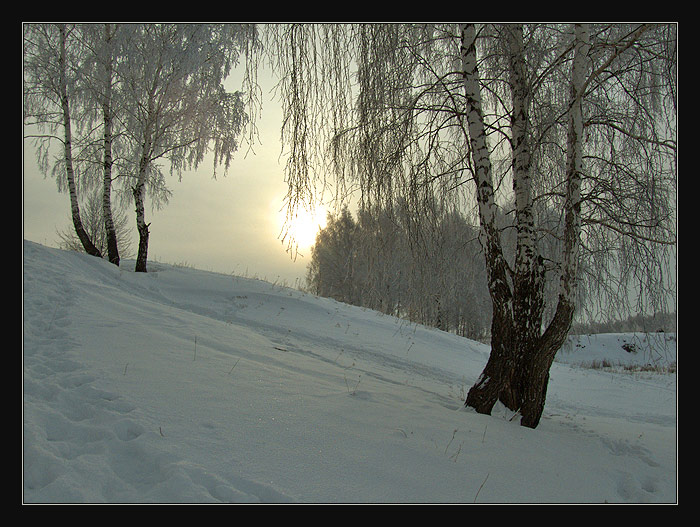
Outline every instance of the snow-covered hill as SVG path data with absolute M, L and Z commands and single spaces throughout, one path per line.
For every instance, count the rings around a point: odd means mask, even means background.
M 487 345 L 257 280 L 151 263 L 147 274 L 135 274 L 129 262 L 118 268 L 105 261 L 24 241 L 23 264 L 23 502 L 126 503 L 294 502 L 311 503 L 530 503 L 677 502 L 676 374 L 588 367 L 602 357 L 618 367 L 624 361 L 676 363 L 675 335 L 663 335 L 663 353 L 647 350 L 641 336 L 601 336 L 577 339 L 563 349 L 552 369 L 544 418 L 536 430 L 524 428 L 502 407 L 488 417 L 463 408 L 463 398 L 488 359 Z M 631 339 L 638 345 L 632 353 L 621 348 Z

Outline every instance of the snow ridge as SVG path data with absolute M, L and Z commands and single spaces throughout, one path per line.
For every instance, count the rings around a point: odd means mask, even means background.
M 23 502 L 28 503 L 524 503 L 673 503 L 677 500 L 676 374 L 585 368 L 585 356 L 614 352 L 591 339 L 585 348 L 573 346 L 553 367 L 544 419 L 536 430 L 521 428 L 512 413 L 499 406 L 492 416 L 482 416 L 462 407 L 465 391 L 476 380 L 488 356 L 488 346 L 452 335 L 265 282 L 153 263 L 148 274 L 134 273 L 128 261 L 119 268 L 95 257 L 55 250 L 25 240 L 23 276 Z M 668 358 L 675 361 L 675 339 Z

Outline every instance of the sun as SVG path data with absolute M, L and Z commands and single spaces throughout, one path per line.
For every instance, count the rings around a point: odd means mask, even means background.
M 302 249 L 308 249 L 314 245 L 316 236 L 319 230 L 325 227 L 326 223 L 326 208 L 322 205 L 317 205 L 310 209 L 303 207 L 299 207 L 289 222 L 285 224 L 287 218 L 284 210 L 280 213 L 283 236 L 285 235 L 285 242 L 290 242 Z

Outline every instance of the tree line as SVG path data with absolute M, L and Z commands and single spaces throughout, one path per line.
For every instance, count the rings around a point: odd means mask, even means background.
M 477 238 L 478 231 L 457 213 L 444 215 L 428 228 L 426 224 L 421 225 L 421 237 L 414 237 L 410 231 L 415 228 L 405 208 L 397 207 L 393 210 L 373 211 L 359 210 L 356 220 L 345 206 L 337 216 L 329 214 L 326 226 L 318 232 L 307 271 L 307 288 L 314 294 L 357 305 L 475 339 L 483 339 L 488 336 L 490 317 L 490 305 L 486 283 L 486 273 Z
M 316 295 L 375 310 L 393 316 L 483 342 L 490 341 L 491 321 L 491 306 L 482 251 L 478 239 L 478 228 L 458 211 L 443 212 L 435 217 L 424 214 L 418 224 L 413 224 L 406 206 L 397 206 L 392 210 L 371 211 L 360 209 L 354 217 L 346 205 L 336 214 L 328 213 L 325 227 L 320 229 L 311 250 L 311 260 L 307 267 L 306 290 Z M 636 314 L 617 320 L 580 320 L 572 323 L 571 334 L 642 332 L 676 332 L 676 313 L 672 313 Z M 499 223 L 506 252 L 512 256 L 515 249 L 513 227 L 506 216 L 500 216 Z M 556 289 L 550 286 L 545 291 L 548 306 L 556 300 Z M 587 299 L 580 291 L 576 308 L 583 313 Z
M 367 308 L 478 340 L 488 339 L 491 309 L 486 282 L 486 271 L 478 239 L 478 230 L 457 211 L 440 214 L 429 219 L 425 214 L 419 223 L 412 218 L 406 206 L 397 205 L 391 210 L 358 210 L 356 219 L 345 205 L 337 215 L 328 214 L 326 226 L 319 231 L 311 251 L 311 260 L 307 268 L 306 287 L 312 293 Z

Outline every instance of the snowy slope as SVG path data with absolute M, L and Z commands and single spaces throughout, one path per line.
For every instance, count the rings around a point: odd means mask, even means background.
M 522 428 L 503 407 L 487 417 L 462 407 L 465 393 L 480 373 L 489 355 L 486 345 L 261 281 L 152 263 L 148 274 L 135 274 L 129 262 L 119 268 L 90 256 L 55 250 L 25 240 L 23 262 L 23 502 L 134 503 L 300 502 L 305 503 L 530 503 L 677 502 L 676 374 L 643 373 L 583 367 L 587 357 L 601 352 L 601 345 L 571 346 L 553 366 L 544 418 L 537 430 Z M 665 360 L 675 361 L 675 340 L 669 340 Z

